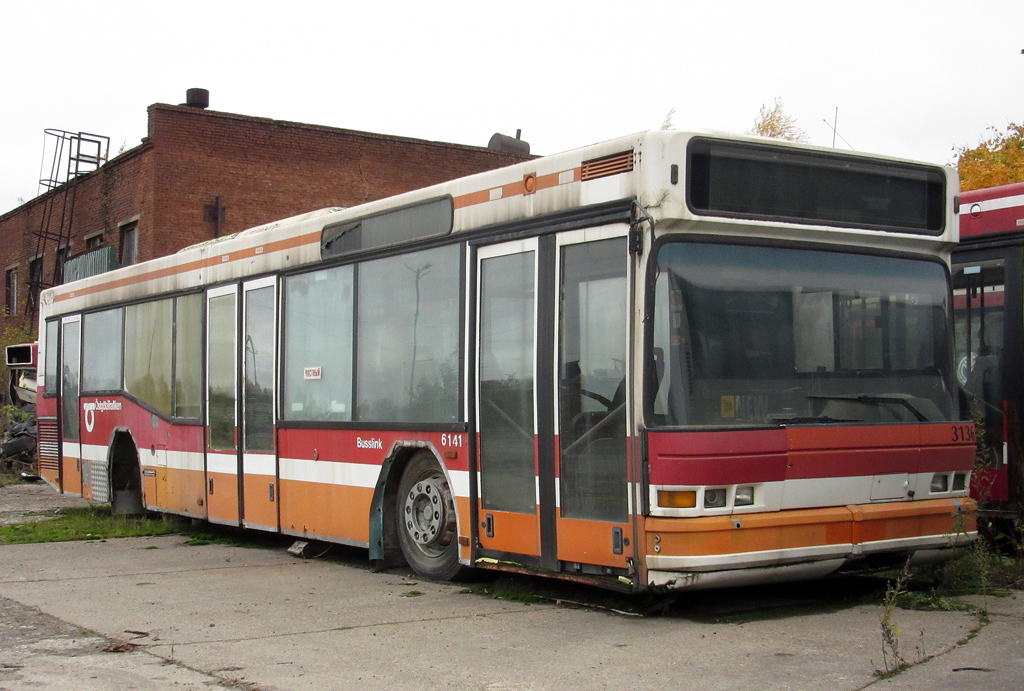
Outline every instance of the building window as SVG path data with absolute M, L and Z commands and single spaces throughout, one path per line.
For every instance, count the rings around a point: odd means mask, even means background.
M 17 316 L 17 282 L 18 280 L 16 268 L 10 268 L 6 270 L 5 279 L 5 293 L 4 316 Z
M 55 281 L 56 286 L 64 282 L 64 266 L 68 256 L 68 247 L 61 247 L 56 250 Z M 102 240 L 102 236 L 98 237 Z
M 138 245 L 137 222 L 132 222 L 121 226 L 120 266 L 126 266 L 135 264 L 138 260 Z
M 29 261 L 29 274 L 28 278 L 29 290 L 30 309 L 33 310 L 38 303 L 38 297 L 43 287 L 43 261 L 42 257 L 37 257 Z
M 29 261 L 29 283 L 33 294 L 37 295 L 42 286 L 43 278 L 43 261 L 42 257 L 37 257 Z
M 103 232 L 101 231 L 90 236 L 86 236 L 85 241 L 85 245 L 86 251 L 99 248 L 105 245 Z

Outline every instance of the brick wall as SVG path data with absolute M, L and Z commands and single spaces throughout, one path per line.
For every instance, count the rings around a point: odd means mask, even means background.
M 214 236 L 214 222 L 204 220 L 203 209 L 220 196 L 225 210 L 219 232 L 229 234 L 273 220 L 329 206 L 351 206 L 459 177 L 521 161 L 524 157 L 484 149 L 199 110 L 181 106 L 154 105 L 149 108 L 149 140 L 154 148 L 154 189 L 158 191 L 153 212 L 154 233 L 143 233 L 142 258 L 149 258 Z
M 74 187 L 74 203 L 69 250 L 72 255 L 86 251 L 86 239 L 101 234 L 104 244 L 119 247 L 123 224 L 137 222 L 139 262 L 171 253 L 183 247 L 212 238 L 217 230 L 216 222 L 204 219 L 204 209 L 220 197 L 225 211 L 219 231 L 222 235 L 323 207 L 355 205 L 478 172 L 516 163 L 529 157 L 486 149 L 230 114 L 187 107 L 156 104 L 148 107 L 149 133 L 141 145 L 117 157 L 93 173 L 80 177 Z M 30 262 L 41 248 L 35 232 L 47 225 L 56 233 L 61 216 L 70 210 L 71 185 L 65 185 L 0 216 L 0 267 L 18 271 L 17 315 L 1 317 L 4 327 L 24 324 Z M 57 249 L 55 241 L 47 240 L 44 249 L 43 281 L 52 283 Z

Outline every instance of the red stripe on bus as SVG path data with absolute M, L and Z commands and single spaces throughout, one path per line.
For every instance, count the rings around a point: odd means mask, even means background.
M 1024 207 L 1019 205 L 1012 207 L 984 210 L 977 216 L 973 216 L 969 213 L 962 213 L 960 217 L 960 234 L 961 238 L 973 237 L 993 233 L 1018 231 L 1024 228 Z M 961 209 L 965 206 L 961 201 Z M 971 204 L 967 204 L 968 209 Z
M 736 482 L 770 482 L 786 479 L 786 433 L 784 429 L 772 430 L 710 432 L 648 433 L 648 443 L 651 485 L 709 485 L 732 484 Z
M 997 291 L 986 291 L 984 295 L 984 304 L 986 308 L 1003 307 L 1005 304 L 1005 293 L 1002 289 Z M 960 293 L 955 293 L 953 299 L 953 305 L 955 310 L 965 310 L 968 305 L 966 294 Z M 974 309 L 980 311 L 982 305 L 982 301 L 981 297 L 976 295 L 972 297 L 970 305 Z
M 805 427 L 774 430 L 654 433 L 648 435 L 651 484 L 661 485 L 720 485 L 800 479 L 847 477 L 931 471 L 971 470 L 974 460 L 974 447 L 968 442 L 955 441 L 954 436 L 960 434 L 951 424 L 847 427 Z
M 391 430 L 346 430 L 302 429 L 289 428 L 278 430 L 279 455 L 284 458 L 380 465 L 395 443 L 416 442 L 429 442 L 442 457 L 447 468 L 451 470 L 469 470 L 468 434 L 463 432 L 449 433 L 430 431 L 415 432 Z

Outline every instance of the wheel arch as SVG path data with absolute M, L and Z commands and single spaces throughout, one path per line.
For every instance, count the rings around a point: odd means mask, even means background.
M 145 512 L 145 490 L 142 480 L 141 461 L 138 452 L 138 446 L 129 428 L 116 427 L 111 436 L 111 441 L 108 447 L 108 495 L 110 499 L 111 513 L 115 515 L 137 515 Z
M 430 453 L 451 487 L 455 487 L 449 471 L 436 447 L 430 441 L 404 440 L 394 443 L 383 463 L 376 483 L 370 509 L 369 524 L 370 531 L 369 548 L 369 558 L 377 563 L 378 568 L 387 568 L 407 563 L 400 548 L 397 524 L 397 497 L 399 484 L 406 467 L 414 456 L 423 451 Z M 455 504 L 456 522 L 459 526 L 463 525 L 457 501 Z M 460 562 L 465 563 L 460 557 Z

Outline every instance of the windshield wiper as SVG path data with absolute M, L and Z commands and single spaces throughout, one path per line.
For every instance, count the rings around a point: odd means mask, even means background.
M 907 400 L 907 397 L 899 395 L 883 395 L 855 394 L 853 395 L 809 395 L 808 399 L 851 401 L 861 403 L 878 405 L 883 404 L 894 404 L 902 406 L 912 413 L 917 420 L 921 422 L 928 421 L 927 417 L 923 414 Z
M 860 422 L 860 420 L 855 419 L 835 418 L 824 415 L 818 416 L 798 416 L 790 417 L 772 416 L 770 419 L 774 422 L 781 424 L 797 424 L 820 423 L 837 423 Z

